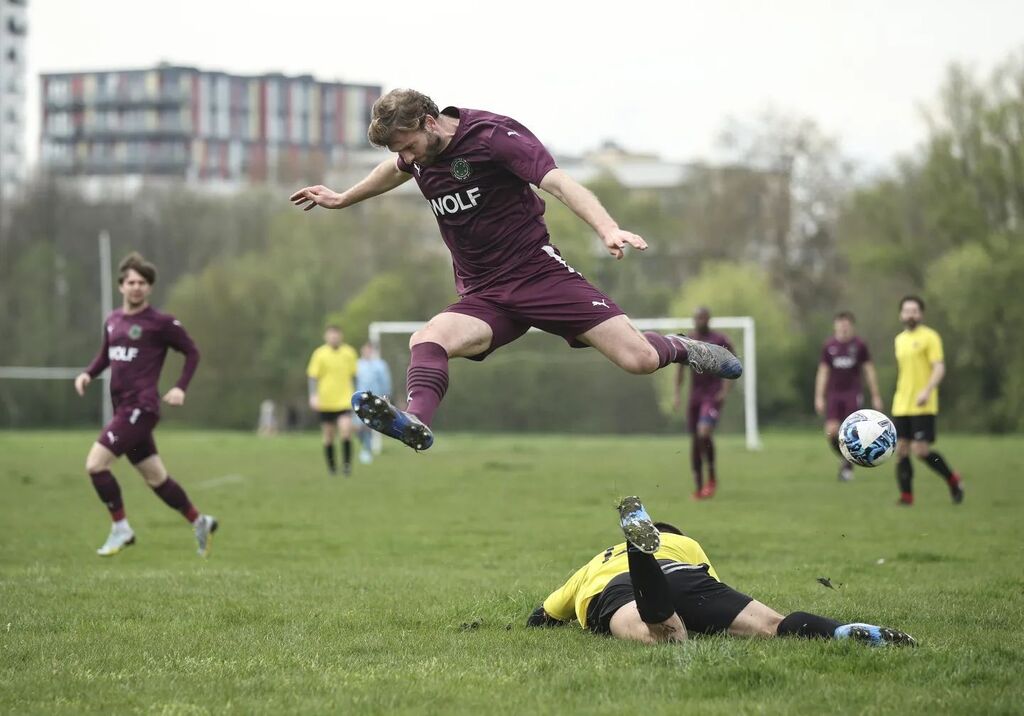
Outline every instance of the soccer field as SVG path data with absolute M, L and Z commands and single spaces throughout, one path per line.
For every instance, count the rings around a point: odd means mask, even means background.
M 893 467 L 859 471 L 850 485 L 836 482 L 834 459 L 818 434 L 768 433 L 761 453 L 746 452 L 738 436 L 719 440 L 721 487 L 713 502 L 691 503 L 687 443 L 681 438 L 440 435 L 436 447 L 422 455 L 392 444 L 373 466 L 356 465 L 352 479 L 326 477 L 317 435 L 261 439 L 242 434 L 161 431 L 157 438 L 169 468 L 198 506 L 222 521 L 209 560 L 200 560 L 186 522 L 156 499 L 125 463 L 115 469 L 139 543 L 111 560 L 94 556 L 110 524 L 81 466 L 94 433 L 0 432 L 0 711 L 11 713 L 151 712 L 156 713 L 814 713 L 847 712 L 1020 713 L 1024 678 L 1024 439 L 943 436 L 938 446 L 964 475 L 968 497 L 955 508 L 938 476 L 915 464 L 916 506 L 898 509 Z M 593 636 L 577 628 L 529 630 L 522 625 L 531 609 L 586 559 L 621 538 L 613 506 L 620 495 L 638 493 L 656 518 L 673 521 L 702 543 L 724 581 L 785 613 L 798 610 L 901 627 L 920 639 L 920 649 L 871 649 L 851 643 L 697 638 L 684 645 L 646 646 Z

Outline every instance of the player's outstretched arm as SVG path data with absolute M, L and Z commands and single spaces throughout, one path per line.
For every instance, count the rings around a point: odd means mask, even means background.
M 825 392 L 830 372 L 830 366 L 825 363 L 819 363 L 815 379 L 814 402 L 815 411 L 819 416 L 824 414 L 826 409 Z
M 86 388 L 93 378 L 97 376 L 110 365 L 109 354 L 109 332 L 106 330 L 102 330 L 102 341 L 100 349 L 87 368 L 75 378 L 74 382 L 75 390 L 80 396 L 84 396 Z
M 872 406 L 876 411 L 882 411 L 884 407 L 878 385 L 877 374 L 873 362 L 869 361 L 863 364 L 863 372 L 871 394 Z
M 186 392 L 198 366 L 200 358 L 200 353 L 194 342 L 179 320 L 172 318 L 164 328 L 164 336 L 168 346 L 183 354 L 185 358 L 181 374 L 175 385 L 163 397 L 164 402 L 173 406 L 180 406 L 184 404 Z
M 91 376 L 87 372 L 83 372 L 76 376 L 74 383 L 74 387 L 79 396 L 84 396 L 86 388 L 92 380 Z
M 673 406 L 673 410 L 678 410 L 681 404 L 682 388 L 685 381 L 685 372 L 687 366 L 679 364 L 676 373 L 674 381 Z
M 647 249 L 647 243 L 639 235 L 621 229 L 593 193 L 578 183 L 562 170 L 556 168 L 548 172 L 541 181 L 539 187 L 554 196 L 594 229 L 599 236 L 611 255 L 620 260 L 624 255 L 623 248 L 628 245 L 640 250 Z
M 318 206 L 330 209 L 342 209 L 364 200 L 387 192 L 399 186 L 412 176 L 398 169 L 396 160 L 390 157 L 373 169 L 368 176 L 346 191 L 339 193 L 321 185 L 308 186 L 296 191 L 290 198 L 293 204 L 308 211 Z
M 936 361 L 932 363 L 932 368 L 928 383 L 917 396 L 916 405 L 920 407 L 925 405 L 929 399 L 932 392 L 936 389 L 943 379 L 945 375 L 945 366 L 944 361 Z

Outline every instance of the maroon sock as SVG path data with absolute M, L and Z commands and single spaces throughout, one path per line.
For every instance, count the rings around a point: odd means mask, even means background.
M 691 465 L 696 489 L 698 493 L 703 486 L 702 463 L 700 440 L 699 436 L 693 435 L 691 441 Z
M 414 345 L 411 350 L 411 357 L 407 375 L 407 390 L 409 401 L 407 410 L 418 418 L 426 425 L 430 425 L 434 415 L 448 388 L 448 354 L 441 345 L 431 342 L 425 342 Z
M 94 488 L 102 502 L 106 505 L 113 521 L 119 521 L 126 517 L 119 485 L 115 478 L 109 470 L 90 474 Z
M 703 451 L 708 465 L 708 477 L 710 481 L 715 482 L 716 480 L 715 459 L 715 449 L 712 436 L 709 435 L 703 439 L 704 447 Z
M 686 364 L 688 357 L 688 352 L 681 342 L 675 340 L 671 337 L 654 332 L 644 332 L 643 334 L 647 341 L 656 350 L 659 360 L 659 369 L 663 368 L 671 363 L 679 363 Z
M 191 523 L 199 516 L 199 513 L 190 501 L 187 495 L 181 486 L 169 476 L 160 486 L 153 489 L 156 495 L 170 507 L 178 511 Z

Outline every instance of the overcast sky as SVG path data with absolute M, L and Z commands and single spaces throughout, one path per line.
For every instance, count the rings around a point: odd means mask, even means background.
M 387 0 L 382 2 L 231 0 L 30 0 L 29 68 L 30 80 L 29 143 L 35 156 L 38 134 L 38 72 L 148 67 L 161 61 L 245 74 L 272 71 L 420 89 L 439 102 L 508 113 L 531 128 L 555 151 L 577 153 L 611 138 L 626 147 L 684 160 L 713 155 L 715 138 L 728 117 L 748 118 L 768 106 L 814 118 L 827 132 L 838 137 L 847 154 L 869 166 L 881 166 L 898 153 L 910 151 L 925 133 L 919 107 L 933 99 L 949 62 L 963 61 L 985 73 L 1008 53 L 1024 51 L 1024 3 L 1020 0 L 882 0 L 674 1 L 628 0 L 624 2 L 537 0 L 454 2 Z

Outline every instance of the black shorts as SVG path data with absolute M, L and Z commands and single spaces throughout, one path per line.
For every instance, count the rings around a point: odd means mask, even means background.
M 319 411 L 319 418 L 321 423 L 334 423 L 342 416 L 351 413 L 352 409 L 345 409 L 337 411 Z
M 667 560 L 659 560 L 669 585 L 676 611 L 690 633 L 713 634 L 726 631 L 738 615 L 753 599 L 716 580 L 708 574 L 708 565 L 687 565 Z M 617 610 L 636 599 L 629 572 L 618 575 L 609 582 L 602 592 L 591 601 L 587 613 L 588 628 L 595 633 L 609 634 L 611 618 Z
M 905 416 L 894 417 L 893 421 L 898 438 L 916 441 L 924 441 L 930 443 L 934 443 L 936 439 L 936 414 Z

